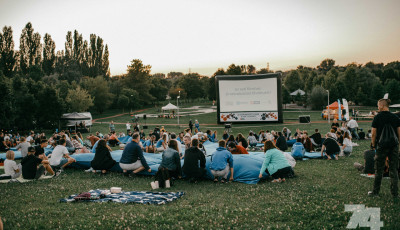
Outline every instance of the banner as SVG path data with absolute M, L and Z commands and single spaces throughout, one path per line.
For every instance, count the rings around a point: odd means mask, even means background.
M 343 98 L 343 100 L 342 98 L 344 108 L 346 112 L 344 116 L 345 120 L 348 121 L 349 119 L 349 108 L 347 100 Z
M 278 121 L 278 112 L 269 112 L 265 111 L 267 112 L 244 112 L 224 113 L 220 113 L 220 122 L 247 122 L 252 121 L 250 122 L 257 121 Z
M 340 120 L 342 120 L 342 112 L 340 100 L 338 98 L 338 120 L 342 121 Z

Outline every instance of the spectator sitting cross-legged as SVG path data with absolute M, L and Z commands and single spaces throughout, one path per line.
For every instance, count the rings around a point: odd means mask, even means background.
M 144 158 L 142 149 L 139 144 L 140 140 L 140 136 L 137 132 L 132 135 L 132 142 L 128 143 L 125 147 L 124 149 L 119 163 L 121 168 L 122 168 L 125 176 L 130 177 L 132 174 L 129 172 L 133 170 L 133 175 L 135 175 L 140 172 L 144 170 L 151 172 L 151 168 L 148 165 L 145 158 Z
M 191 183 L 195 182 L 200 179 L 202 179 L 205 174 L 206 174 L 205 165 L 206 167 L 206 161 L 204 153 L 198 148 L 199 144 L 199 140 L 197 139 L 193 139 L 191 143 L 191 147 L 185 151 L 184 160 L 184 164 L 182 168 L 184 173 Z
M 116 161 L 111 157 L 110 150 L 107 144 L 106 140 L 103 139 L 99 141 L 97 146 L 96 151 L 94 158 L 91 162 L 91 166 L 93 170 L 101 170 L 103 175 L 107 173 L 107 171 L 111 169 L 116 163 Z
M 39 179 L 43 174 L 46 169 L 50 174 L 55 175 L 54 171 L 52 169 L 49 164 L 49 160 L 43 160 L 35 156 L 35 148 L 33 147 L 29 147 L 28 150 L 28 155 L 21 160 L 22 170 L 22 174 L 24 179 Z M 57 175 L 59 174 L 58 172 Z

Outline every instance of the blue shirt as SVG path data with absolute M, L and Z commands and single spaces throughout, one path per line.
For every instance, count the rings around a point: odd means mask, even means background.
M 292 157 L 298 158 L 302 158 L 304 156 L 305 150 L 305 149 L 303 145 L 301 142 L 295 142 L 292 147 L 291 153 Z
M 207 136 L 210 142 L 215 142 L 216 141 L 215 138 L 215 133 L 214 133 L 211 135 L 207 134 Z
M 233 168 L 233 157 L 231 153 L 226 148 L 222 147 L 218 147 L 211 157 L 211 162 L 210 169 L 217 171 L 220 171 L 225 169 L 227 164 L 229 163 L 229 167 L 232 168 Z
M 164 141 L 165 140 L 161 139 L 157 142 L 156 147 L 156 148 L 160 148 L 162 145 L 162 144 Z
M 147 163 L 146 160 L 143 155 L 143 152 L 139 144 L 134 141 L 133 141 L 128 144 L 125 147 L 122 154 L 120 161 L 120 163 L 126 164 L 130 164 L 134 163 L 138 160 L 140 160 L 143 166 L 147 170 L 150 168 Z

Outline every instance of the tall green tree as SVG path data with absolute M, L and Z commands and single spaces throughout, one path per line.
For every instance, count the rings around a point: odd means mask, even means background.
M 50 75 L 54 72 L 55 66 L 56 57 L 55 54 L 55 47 L 56 49 L 55 42 L 52 40 L 51 35 L 50 35 L 46 33 L 44 37 L 43 59 L 43 61 L 42 68 L 46 75 Z
M 39 33 L 34 33 L 34 30 L 31 23 L 29 22 L 22 31 L 20 39 L 20 48 L 19 52 L 20 60 L 20 67 L 23 73 L 27 74 L 30 66 L 35 65 L 40 65 L 41 63 L 41 45 L 40 41 L 41 37 Z
M 110 92 L 109 82 L 102 77 L 102 76 L 98 76 L 95 78 L 86 78 L 83 80 L 81 84 L 84 89 L 87 90 L 93 99 L 93 105 L 97 112 L 102 113 L 109 108 L 109 107 L 113 101 L 113 96 Z
M 150 94 L 150 90 L 153 86 L 150 80 L 151 65 L 144 65 L 141 60 L 137 59 L 133 59 L 128 67 L 127 73 L 125 78 L 125 82 L 126 86 L 140 93 L 137 98 L 135 98 L 139 105 L 145 105 L 150 103 L 155 98 Z
M 68 90 L 68 94 L 65 100 L 68 106 L 68 111 L 71 112 L 86 112 L 92 105 L 93 107 L 93 99 L 87 91 L 79 86 L 77 88 Z
M 16 62 L 16 54 L 14 50 L 13 32 L 11 27 L 4 26 L 2 34 L 0 31 L 0 70 L 3 71 L 3 74 L 8 77 L 12 77 L 15 68 Z

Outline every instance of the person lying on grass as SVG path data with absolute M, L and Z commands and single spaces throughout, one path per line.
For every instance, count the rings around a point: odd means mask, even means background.
M 124 176 L 130 177 L 144 170 L 151 172 L 151 168 L 148 165 L 145 158 L 144 158 L 142 149 L 139 144 L 140 140 L 140 136 L 139 133 L 135 132 L 132 136 L 132 142 L 128 143 L 125 147 L 122 154 L 119 164 L 120 166 L 123 170 Z M 133 174 L 130 173 L 133 172 Z
M 77 161 L 73 158 L 69 156 L 69 154 L 68 149 L 64 146 L 66 146 L 66 140 L 64 139 L 60 139 L 59 144 L 54 149 L 52 153 L 49 161 L 51 166 L 54 168 L 60 168 L 60 172 L 62 172 L 65 167 L 73 163 Z
M 91 166 L 93 170 L 94 173 L 96 169 L 97 170 L 101 170 L 101 171 L 103 175 L 107 173 L 107 171 L 111 169 L 116 163 L 116 161 L 111 157 L 110 150 L 107 144 L 106 140 L 102 139 L 103 140 L 100 140 L 97 146 L 96 151 L 94 158 L 91 162 Z
M 271 141 L 267 140 L 264 145 L 265 158 L 260 171 L 259 177 L 260 179 L 263 177 L 263 173 L 265 172 L 270 175 L 272 176 L 273 180 L 272 182 L 281 182 L 285 181 L 285 178 L 287 178 L 294 174 L 293 170 L 288 161 L 282 152 L 276 148 L 275 144 Z
M 33 147 L 29 147 L 28 150 L 28 155 L 22 159 L 21 163 L 22 167 L 22 175 L 24 179 L 39 179 L 43 174 L 46 169 L 51 175 L 56 175 L 50 166 L 48 160 L 43 160 L 35 156 L 35 148 Z
M 331 136 L 335 134 L 333 133 L 332 133 L 328 132 L 326 135 L 326 138 L 322 145 L 321 153 L 321 157 L 323 157 L 324 151 L 326 152 L 326 156 L 330 161 L 332 158 L 332 157 L 338 160 L 338 154 L 341 152 L 340 147 L 336 139 Z
M 210 170 L 214 177 L 214 182 L 218 182 L 219 178 L 221 178 L 221 183 L 226 183 L 224 182 L 228 179 L 227 178 L 230 171 L 230 177 L 229 181 L 233 181 L 233 175 L 234 171 L 233 166 L 233 157 L 231 153 L 225 148 L 226 142 L 223 140 L 218 141 L 219 146 L 213 154 L 212 153 L 211 159 Z

